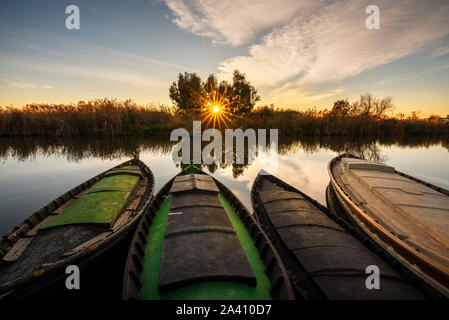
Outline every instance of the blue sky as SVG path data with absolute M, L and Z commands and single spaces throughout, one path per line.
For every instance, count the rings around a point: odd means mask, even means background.
M 179 72 L 196 72 L 203 77 L 215 72 L 221 79 L 229 79 L 232 72 L 236 68 L 247 74 L 247 78 L 259 89 L 263 104 L 274 103 L 279 106 L 303 109 L 309 107 L 328 108 L 339 98 L 357 99 L 361 93 L 370 92 L 379 97 L 392 96 L 396 107 L 395 112 L 422 111 L 423 116 L 434 113 L 445 115 L 449 112 L 449 2 L 434 0 L 361 1 L 357 0 L 327 1 L 304 0 L 254 1 L 237 0 L 219 1 L 182 0 L 150 1 L 137 0 L 131 1 L 98 0 L 70 1 L 7 1 L 3 1 L 0 17 L 0 105 L 22 105 L 33 102 L 64 103 L 106 97 L 134 100 L 139 103 L 169 103 L 168 88 Z M 65 7 L 74 3 L 80 7 L 80 30 L 66 30 L 65 25 Z M 365 26 L 365 7 L 375 3 L 380 9 L 380 30 L 367 30 Z

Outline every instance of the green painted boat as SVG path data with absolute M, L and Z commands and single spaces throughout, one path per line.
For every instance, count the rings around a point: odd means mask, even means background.
M 232 192 L 216 179 L 191 165 L 168 182 L 157 194 L 140 221 L 133 239 L 126 263 L 123 287 L 123 299 L 162 300 L 250 300 L 293 299 L 294 295 L 284 266 L 271 242 L 256 220 Z
M 0 239 L 0 299 L 18 299 L 32 297 L 40 297 L 56 286 L 64 286 L 66 278 L 65 270 L 68 265 L 77 265 L 83 275 L 92 270 L 91 266 L 95 265 L 115 248 L 122 244 L 128 235 L 133 233 L 141 216 L 152 200 L 154 187 L 154 177 L 149 168 L 137 158 L 125 162 L 92 178 L 67 192 L 37 211 L 11 230 Z

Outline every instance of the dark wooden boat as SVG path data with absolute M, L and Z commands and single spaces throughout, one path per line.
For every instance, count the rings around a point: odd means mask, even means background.
M 342 155 L 333 159 L 328 166 L 328 170 L 330 177 L 330 187 L 328 193 L 328 206 L 334 209 L 335 213 L 340 215 L 363 232 L 393 256 L 406 268 L 411 271 L 422 281 L 432 286 L 445 295 L 449 297 L 449 191 L 397 171 L 392 167 L 381 163 L 369 161 L 350 155 Z
M 258 223 L 245 207 L 229 189 L 212 177 L 194 166 L 190 166 L 169 181 L 157 194 L 139 224 L 133 239 L 126 264 L 123 288 L 123 299 L 176 299 L 181 300 L 212 299 L 294 299 L 293 291 L 283 264 L 269 239 Z
M 265 172 L 259 174 L 255 180 L 251 192 L 251 197 L 254 211 L 263 227 L 272 240 L 290 275 L 297 298 L 307 299 L 356 300 L 374 299 L 379 300 L 402 299 L 425 299 L 426 297 L 392 267 L 381 259 L 376 253 L 381 253 L 380 248 L 361 235 L 353 228 L 316 201 L 279 179 Z M 369 275 L 365 272 L 370 264 L 379 267 L 380 283 L 380 289 L 368 289 L 366 282 Z
M 39 297 L 45 290 L 58 283 L 65 284 L 65 270 L 68 265 L 76 265 L 82 270 L 87 270 L 111 249 L 119 245 L 128 234 L 134 230 L 139 219 L 151 201 L 154 189 L 154 177 L 149 168 L 140 160 L 134 159 L 123 163 L 94 177 L 65 193 L 30 216 L 0 239 L 0 298 L 10 298 Z

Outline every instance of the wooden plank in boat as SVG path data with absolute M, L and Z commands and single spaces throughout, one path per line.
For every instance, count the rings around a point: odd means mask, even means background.
M 139 170 L 120 169 L 115 169 L 117 170 L 113 170 L 106 172 L 105 176 L 109 176 L 119 174 L 126 174 L 137 175 L 142 178 L 144 177 L 141 171 Z
M 92 249 L 96 249 L 95 244 L 107 237 L 113 232 L 108 231 L 101 234 L 81 244 L 76 247 L 69 250 L 62 254 L 61 257 L 67 257 L 77 253 L 89 247 L 94 246 Z
M 40 228 L 48 222 L 54 218 L 55 217 L 51 215 L 47 217 L 39 223 L 32 228 L 25 236 L 27 237 L 31 237 L 36 236 Z
M 141 197 L 139 196 L 134 196 L 130 203 L 126 206 L 126 211 L 132 211 L 136 210 L 141 200 Z
M 125 211 L 118 217 L 112 228 L 112 231 L 115 232 L 121 229 L 129 220 L 133 212 L 134 211 Z
M 208 191 L 215 192 L 219 192 L 219 190 L 211 177 L 207 175 L 189 174 L 190 175 L 178 176 L 176 177 L 171 188 L 170 192 L 174 193 L 178 192 L 182 192 L 192 190 Z
M 12 242 L 15 242 L 18 238 L 22 236 L 25 231 L 26 233 L 26 229 L 27 231 L 29 227 L 27 224 L 22 224 L 18 229 L 9 235 L 7 237 L 8 240 Z
M 374 170 L 390 172 L 394 172 L 395 171 L 394 167 L 389 166 L 382 163 L 363 160 L 350 158 L 342 158 L 342 163 L 343 163 L 346 170 L 355 169 Z
M 8 252 L 3 258 L 3 261 L 7 262 L 11 262 L 15 261 L 20 258 L 20 257 L 25 251 L 33 239 L 33 238 L 28 237 L 24 237 L 24 238 L 19 239 L 16 243 Z
M 219 192 L 219 190 L 216 185 L 214 181 L 208 175 L 209 179 L 208 180 L 200 179 L 196 178 L 193 180 L 195 188 L 199 190 L 206 191 Z

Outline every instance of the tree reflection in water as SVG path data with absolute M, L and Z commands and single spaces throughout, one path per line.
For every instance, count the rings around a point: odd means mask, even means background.
M 77 162 L 89 158 L 97 158 L 107 160 L 131 158 L 140 152 L 149 152 L 161 156 L 170 153 L 174 143 L 162 138 L 132 137 L 65 138 L 31 137 L 11 137 L 9 138 L 0 138 L 0 161 L 5 162 L 9 159 L 21 161 L 29 161 L 41 156 L 56 156 L 64 157 L 70 162 Z M 375 161 L 387 161 L 386 156 L 382 154 L 382 148 L 392 146 L 418 148 L 427 148 L 433 146 L 441 145 L 449 151 L 449 138 L 440 136 L 410 136 L 395 140 L 391 138 L 369 138 L 357 139 L 352 137 L 331 136 L 318 138 L 314 137 L 295 139 L 280 138 L 278 150 L 280 156 L 294 153 L 301 150 L 307 154 L 317 152 L 324 149 L 339 153 L 347 151 L 361 157 Z M 214 163 L 209 165 L 203 164 L 197 165 L 213 173 L 219 168 L 232 168 L 233 177 L 238 178 L 252 163 L 248 157 L 247 148 L 245 148 L 244 164 L 223 164 Z M 177 167 L 185 167 L 185 164 L 177 164 Z M 222 158 L 224 159 L 224 148 Z M 267 153 L 270 147 L 267 146 Z

